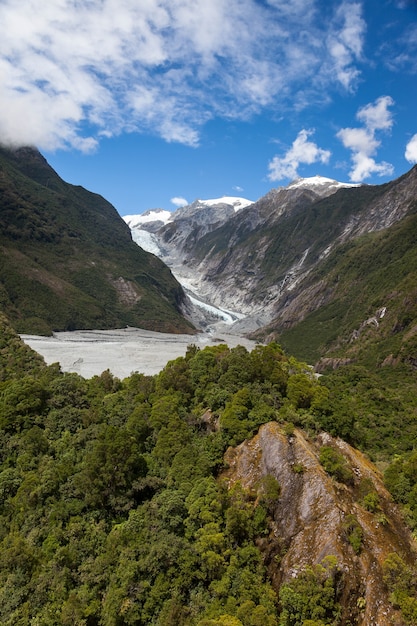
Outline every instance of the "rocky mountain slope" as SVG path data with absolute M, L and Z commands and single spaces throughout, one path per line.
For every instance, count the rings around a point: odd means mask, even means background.
M 172 213 L 159 209 L 150 210 L 140 215 L 127 215 L 123 218 L 131 229 L 133 240 L 141 247 L 162 259 L 171 269 L 190 297 L 187 310 L 190 316 L 199 328 L 205 328 L 208 323 L 221 319 L 229 324 L 244 316 L 238 313 L 230 311 L 225 303 L 215 303 L 209 295 L 205 294 L 201 279 L 201 274 L 192 262 L 189 265 L 190 257 L 204 236 L 225 224 L 235 215 L 253 204 L 250 200 L 237 197 L 223 197 L 216 199 L 195 201 L 191 204 L 181 208 Z
M 412 258 L 414 228 L 412 215 L 416 208 L 417 188 L 417 167 L 389 184 L 377 186 L 345 185 L 319 177 L 295 181 L 286 188 L 274 189 L 258 201 L 231 215 L 219 227 L 216 223 L 204 232 L 189 219 L 186 227 L 180 222 L 175 227 L 175 236 L 170 236 L 173 226 L 163 224 L 152 233 L 153 240 L 159 247 L 158 253 L 172 268 L 179 280 L 212 304 L 240 313 L 245 318 L 234 325 L 243 332 L 259 329 L 257 338 L 277 338 L 294 353 L 313 362 L 335 347 L 341 336 L 351 334 L 383 307 L 398 313 L 402 306 L 387 307 L 387 300 L 392 301 L 396 281 L 415 274 L 417 266 Z M 389 260 L 398 259 L 407 252 L 408 264 L 399 275 L 389 265 Z M 353 266 L 361 262 L 361 275 L 353 278 Z M 388 285 L 384 273 L 392 278 L 387 292 Z M 302 335 L 308 324 L 308 331 L 303 342 Z
M 190 332 L 194 327 L 182 317 L 181 308 L 184 302 L 183 291 L 168 269 L 160 260 L 144 251 L 132 242 L 130 231 L 113 206 L 101 197 L 86 190 L 66 183 L 56 174 L 37 150 L 28 147 L 12 151 L 0 148 L 0 306 L 20 332 L 48 334 L 53 330 L 66 330 L 90 328 L 111 328 L 129 325 L 174 332 Z
M 357 185 L 347 185 L 319 176 L 308 179 L 299 179 L 286 188 L 274 189 L 255 203 L 239 199 L 241 210 L 233 210 L 233 203 L 225 204 L 222 198 L 210 202 L 209 206 L 204 202 L 198 201 L 172 214 L 167 222 L 148 222 L 132 216 L 125 218 L 131 228 L 134 240 L 146 249 L 150 249 L 169 265 L 181 283 L 214 306 L 222 307 L 252 318 L 254 327 L 264 324 L 271 319 L 272 301 L 276 299 L 276 287 L 270 289 L 277 276 L 271 276 L 267 285 L 262 261 L 274 263 L 274 249 L 283 243 L 278 238 L 288 239 L 288 233 L 282 229 L 281 223 L 301 215 L 310 205 L 333 194 L 340 189 Z M 300 250 L 299 256 L 289 240 L 287 248 L 280 251 L 284 255 L 279 270 L 295 275 L 305 262 L 305 250 Z M 279 278 L 280 284 L 285 279 L 285 275 Z
M 388 185 L 375 188 L 383 192 L 366 205 L 359 214 L 348 219 L 342 231 L 313 267 L 308 269 L 292 287 L 284 291 L 275 309 L 273 322 L 260 333 L 264 336 L 280 336 L 287 347 L 313 360 L 324 355 L 358 360 L 372 366 L 391 361 L 409 361 L 414 358 L 417 311 L 414 304 L 417 287 L 417 260 L 416 249 L 417 227 L 417 168 L 413 168 L 409 173 Z
M 204 285 L 210 285 L 209 291 L 216 303 L 224 298 L 230 308 L 239 303 L 247 315 L 260 314 L 266 319 L 274 317 L 283 308 L 286 298 L 314 267 L 338 245 L 363 233 L 381 229 L 405 215 L 414 197 L 413 192 L 407 190 L 414 185 L 397 181 L 388 186 L 344 188 L 325 188 L 325 198 L 319 193 L 320 188 L 310 186 L 307 180 L 307 184 L 275 190 L 213 232 L 205 236 L 188 256 L 189 260 L 202 274 Z

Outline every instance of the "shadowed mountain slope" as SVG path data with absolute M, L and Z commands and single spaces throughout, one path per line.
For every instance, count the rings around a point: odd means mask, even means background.
M 313 362 L 320 357 L 328 357 L 322 361 L 321 368 L 331 364 L 330 358 L 344 358 L 373 367 L 383 364 L 404 363 L 413 364 L 415 360 L 417 310 L 416 306 L 417 286 L 417 170 L 413 169 L 409 177 L 410 188 L 414 190 L 413 198 L 403 208 L 404 216 L 387 227 L 371 229 L 371 219 L 366 232 L 336 246 L 291 290 L 287 292 L 272 323 L 260 332 L 260 336 L 279 337 L 285 347 L 294 353 Z
M 275 190 L 213 232 L 202 238 L 194 252 L 194 263 L 203 273 L 203 281 L 210 285 L 210 291 L 217 300 L 223 297 L 233 300 L 229 306 L 240 300 L 245 312 L 253 315 L 261 312 L 265 318 L 273 318 L 281 313 L 298 285 L 303 289 L 306 276 L 334 250 L 347 241 L 355 240 L 359 235 L 387 228 L 405 216 L 415 202 L 417 183 L 417 169 L 413 168 L 409 174 L 386 185 L 343 188 L 325 197 L 319 197 L 312 189 L 300 187 Z
M 12 151 L 0 148 L 0 305 L 19 332 L 48 334 L 53 330 L 67 330 L 91 328 L 111 328 L 129 325 L 170 332 L 190 332 L 192 326 L 182 317 L 181 308 L 184 298 L 183 291 L 168 269 L 160 260 L 144 251 L 132 242 L 129 229 L 111 204 L 98 195 L 63 181 L 54 171 L 38 151 L 30 147 Z

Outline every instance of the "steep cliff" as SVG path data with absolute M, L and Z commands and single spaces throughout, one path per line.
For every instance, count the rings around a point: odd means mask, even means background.
M 311 441 L 299 429 L 287 434 L 277 423 L 268 423 L 261 427 L 257 435 L 235 448 L 229 448 L 225 458 L 229 468 L 222 475 L 230 486 L 238 481 L 247 489 L 256 492 L 263 477 L 272 476 L 278 481 L 280 492 L 278 499 L 270 505 L 272 520 L 269 537 L 258 541 L 275 588 L 278 592 L 281 585 L 293 580 L 308 566 L 321 563 L 330 555 L 337 558 L 338 584 L 338 600 L 342 608 L 340 624 L 355 624 L 359 626 L 398 626 L 403 623 L 400 615 L 390 603 L 388 590 L 384 582 L 383 565 L 389 554 L 396 553 L 408 563 L 416 562 L 416 546 L 377 470 L 362 454 L 341 440 L 324 433 Z M 344 469 L 343 476 L 326 472 L 323 465 L 330 469 L 321 457 L 330 451 L 338 456 Z

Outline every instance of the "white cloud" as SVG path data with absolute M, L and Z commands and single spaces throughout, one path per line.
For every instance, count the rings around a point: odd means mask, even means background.
M 374 104 L 370 103 L 361 108 L 357 113 L 357 119 L 362 122 L 370 132 L 374 132 L 376 130 L 387 130 L 391 129 L 393 122 L 392 114 L 388 107 L 393 106 L 395 101 L 389 96 L 382 96 L 376 100 Z
M 314 131 L 302 129 L 299 133 L 297 137 L 290 148 L 283 157 L 275 156 L 270 162 L 268 166 L 269 171 L 268 178 L 272 181 L 278 181 L 286 178 L 295 179 L 298 175 L 298 167 L 302 164 L 312 164 L 318 162 L 327 163 L 332 152 L 320 148 L 313 142 L 309 141 L 308 137 L 315 133 Z
M 411 163 L 417 163 L 417 134 L 415 134 L 410 140 L 407 145 L 406 147 L 405 156 L 406 160 Z
M 349 174 L 351 182 L 361 182 L 373 174 L 381 176 L 386 175 L 391 175 L 393 172 L 393 166 L 385 161 L 378 163 L 373 158 L 382 142 L 376 137 L 376 131 L 388 131 L 392 128 L 393 122 L 392 112 L 387 108 L 394 105 L 393 99 L 389 96 L 382 96 L 375 101 L 375 103 L 370 103 L 359 109 L 356 115 L 357 119 L 365 125 L 361 128 L 343 128 L 337 133 L 337 137 L 341 140 L 345 148 L 349 149 L 352 153 L 351 157 L 353 166 Z
M 182 207 L 187 205 L 189 204 L 187 200 L 185 198 L 181 197 L 175 197 L 171 198 L 171 203 L 178 207 Z
M 108 137 L 124 132 L 151 132 L 165 139 L 194 146 L 198 144 L 200 127 L 213 116 L 244 119 L 266 107 L 299 107 L 340 82 L 349 90 L 358 76 L 364 29 L 359 2 L 335 3 L 335 13 L 332 20 L 332 6 L 323 6 L 316 0 L 268 0 L 140 0 L 56 0 L 41 4 L 32 0 L 2 0 L 0 7 L 2 34 L 0 41 L 0 141 L 14 143 L 31 143 L 47 149 L 74 147 L 86 151 L 93 150 L 102 135 Z M 311 85 L 308 99 L 305 92 L 306 84 Z M 327 64 L 330 49 L 332 65 Z
M 338 79 L 345 89 L 352 90 L 359 76 L 359 71 L 355 64 L 361 58 L 366 28 L 366 24 L 362 17 L 362 8 L 360 3 L 356 2 L 342 2 L 337 12 L 334 20 L 333 27 L 329 32 L 327 39 L 327 46 L 330 57 L 329 72 L 334 72 Z
M 368 178 L 373 174 L 376 174 L 380 176 L 389 175 L 393 174 L 393 166 L 385 161 L 378 163 L 368 153 L 361 151 L 359 152 L 355 152 L 352 156 L 353 167 L 349 174 L 351 182 L 361 182 Z
M 344 147 L 351 150 L 355 153 L 372 154 L 376 151 L 380 144 L 380 142 L 376 140 L 373 134 L 368 129 L 362 128 L 343 128 L 337 134 L 338 138 L 342 141 Z

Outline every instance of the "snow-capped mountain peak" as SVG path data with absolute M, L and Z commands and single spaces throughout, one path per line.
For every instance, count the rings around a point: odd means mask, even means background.
M 180 208 L 173 212 L 159 208 L 148 210 L 141 214 L 135 214 L 122 216 L 124 220 L 131 229 L 140 228 L 146 225 L 157 223 L 161 226 L 166 224 L 174 220 L 178 217 L 189 213 L 190 209 L 197 209 L 207 207 L 215 207 L 219 205 L 228 205 L 236 212 L 253 204 L 253 201 L 240 197 L 224 196 L 219 198 L 203 200 L 198 199 L 191 204 Z
M 165 224 L 172 220 L 173 213 L 167 210 L 158 208 L 156 209 L 151 209 L 141 214 L 127 215 L 123 216 L 123 219 L 131 229 L 140 227 L 144 224 L 148 224 L 158 222 Z
M 199 203 L 208 206 L 212 206 L 222 204 L 226 204 L 232 206 L 236 212 L 253 204 L 254 202 L 250 200 L 244 198 L 238 197 L 224 196 L 219 198 L 213 199 L 202 200 L 198 200 Z
M 316 175 L 316 176 L 304 178 L 298 178 L 289 184 L 287 188 L 290 189 L 301 188 L 305 188 L 314 190 L 318 190 L 320 188 L 324 188 L 336 190 L 340 188 L 351 187 L 357 187 L 361 184 L 345 183 L 334 180 L 320 175 Z

